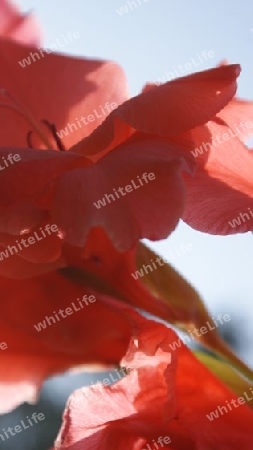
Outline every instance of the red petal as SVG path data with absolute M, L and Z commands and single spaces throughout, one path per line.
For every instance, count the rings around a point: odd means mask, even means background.
M 236 92 L 236 79 L 240 72 L 240 65 L 231 65 L 193 74 L 189 76 L 180 78 L 146 91 L 122 104 L 118 109 L 111 113 L 104 123 L 94 131 L 91 136 L 75 145 L 72 150 L 87 156 L 91 156 L 96 159 L 104 152 L 110 150 L 122 142 L 135 130 L 164 137 L 182 133 L 204 123 L 209 120 L 224 107 Z
M 200 165 L 193 178 L 185 176 L 185 181 L 187 188 L 187 199 L 186 206 L 183 217 L 185 221 L 195 229 L 213 234 L 230 234 L 249 231 L 253 229 L 253 189 L 252 185 L 253 163 L 253 157 L 236 136 L 230 134 L 229 128 L 219 119 L 207 123 L 207 127 L 198 127 L 193 133 L 198 149 L 202 144 L 202 150 L 203 154 L 197 157 Z M 221 144 L 217 144 L 217 140 L 213 141 L 217 136 L 221 137 L 225 133 L 231 137 L 227 140 L 221 140 Z M 241 215 L 246 214 L 248 215 L 241 218 Z M 203 148 L 205 144 L 207 151 Z M 233 221 L 236 219 L 237 223 Z
M 253 132 L 253 102 L 244 100 L 237 98 L 233 98 L 228 104 L 218 115 L 220 117 L 224 120 L 238 137 L 240 139 L 244 142 L 252 136 Z
M 0 148 L 0 157 L 7 159 L 10 153 L 20 155 L 20 160 L 1 170 L 0 185 L 0 191 L 3 193 L 0 197 L 0 207 L 5 207 L 9 208 L 13 203 L 26 202 L 28 197 L 33 197 L 44 188 L 68 170 L 89 164 L 85 159 L 71 152 L 43 151 L 21 148 Z
M 89 231 L 92 227 L 103 227 L 117 249 L 125 251 L 133 247 L 136 241 L 145 237 L 154 240 L 165 238 L 174 230 L 183 211 L 184 199 L 184 187 L 181 176 L 182 165 L 184 153 L 181 149 L 160 140 L 143 140 L 123 145 L 101 159 L 95 164 L 84 169 L 69 172 L 57 182 L 52 213 L 52 219 L 58 226 L 62 232 L 65 240 L 75 246 L 83 246 Z M 128 193 L 124 192 L 124 196 L 117 194 L 113 190 L 130 185 L 133 190 Z M 139 181 L 144 173 L 153 173 L 155 178 L 147 182 L 142 181 L 143 185 Z M 97 203 L 104 198 L 105 204 L 99 208 Z M 105 194 L 114 194 L 107 202 Z

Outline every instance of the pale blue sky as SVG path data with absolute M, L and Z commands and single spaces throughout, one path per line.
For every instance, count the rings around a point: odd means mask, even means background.
M 253 99 L 253 31 L 253 2 L 249 0 L 214 0 L 210 1 L 202 0 L 136 0 L 137 7 L 130 11 L 121 16 L 115 11 L 130 3 L 124 0 L 73 0 L 65 2 L 61 0 L 52 0 L 48 2 L 36 0 L 19 0 L 19 4 L 24 11 L 35 10 L 44 30 L 45 46 L 49 46 L 70 31 L 80 32 L 80 38 L 62 49 L 70 54 L 114 60 L 121 64 L 126 72 L 129 82 L 131 94 L 136 95 L 147 81 L 154 81 L 180 64 L 184 66 L 204 50 L 211 50 L 216 54 L 194 70 L 203 70 L 214 66 L 226 57 L 231 63 L 241 63 L 243 71 L 239 81 L 238 95 Z M 241 317 L 246 320 L 247 339 L 244 356 L 247 361 L 253 362 L 249 352 L 249 339 L 253 339 L 253 333 L 249 330 L 253 317 L 253 309 L 250 305 L 253 299 L 253 280 L 252 267 L 253 239 L 250 233 L 227 237 L 209 236 L 195 231 L 181 223 L 170 239 L 151 245 L 169 260 L 169 252 L 183 243 L 191 243 L 193 247 L 192 251 L 174 261 L 174 265 L 189 279 L 202 295 L 212 313 L 220 313 L 232 312 L 229 305 L 234 304 L 234 321 Z

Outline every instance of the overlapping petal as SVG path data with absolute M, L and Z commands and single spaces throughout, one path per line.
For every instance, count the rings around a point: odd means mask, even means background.
M 102 227 L 118 250 L 125 251 L 133 247 L 136 241 L 145 237 L 154 240 L 167 237 L 175 228 L 183 211 L 184 203 L 184 188 L 181 175 L 184 161 L 180 154 L 180 149 L 159 140 L 147 140 L 143 139 L 136 142 L 130 142 L 116 149 L 85 170 L 76 170 L 68 173 L 57 182 L 52 208 L 52 220 L 56 222 L 62 231 L 65 240 L 75 246 L 84 246 L 89 230 L 94 227 Z M 129 193 L 124 189 L 128 185 Z M 118 188 L 123 188 L 122 195 Z M 144 173 L 147 180 L 142 178 Z M 151 179 L 147 178 L 151 173 Z
M 223 235 L 249 231 L 253 229 L 253 186 L 252 182 L 253 166 L 253 159 L 251 153 L 243 144 L 235 133 L 219 118 L 215 118 L 204 127 L 196 128 L 193 132 L 197 148 L 202 147 L 202 154 L 197 157 L 199 165 L 194 177 L 190 178 L 186 174 L 184 178 L 187 190 L 187 200 L 183 218 L 189 225 L 198 230 L 212 234 L 218 234 Z M 219 136 L 219 143 L 216 136 Z M 225 135 L 225 140 L 221 137 Z
M 214 425 L 207 417 L 208 412 L 215 410 L 217 406 L 235 398 L 232 392 L 204 367 L 183 344 L 175 352 L 171 352 L 171 344 L 178 339 L 175 333 L 164 326 L 127 311 L 131 318 L 133 336 L 130 342 L 126 356 L 122 361 L 123 366 L 132 369 L 131 373 L 112 386 L 103 387 L 99 384 L 94 387 L 81 389 L 72 394 L 64 414 L 64 422 L 55 444 L 56 450 L 88 448 L 104 450 L 115 448 L 126 450 L 130 447 L 138 450 L 158 440 L 159 436 L 170 438 L 171 444 L 163 446 L 176 450 L 200 448 L 222 450 L 235 450 L 239 447 L 250 450 L 252 443 L 252 424 L 253 412 L 245 405 L 240 405 L 240 411 L 235 409 L 224 415 L 220 416 Z
M 238 138 L 245 142 L 252 136 L 253 132 L 253 102 L 238 98 L 234 97 L 222 111 L 217 115 L 220 117 L 227 123 L 233 132 L 237 134 Z
M 232 98 L 236 91 L 236 79 L 240 73 L 240 65 L 230 65 L 193 74 L 189 76 L 176 79 L 163 85 L 154 87 L 125 102 L 108 116 L 106 120 L 88 137 L 75 145 L 72 150 L 95 159 L 99 158 L 103 153 L 107 152 L 122 142 L 136 130 L 140 132 L 162 137 L 168 137 L 186 132 L 197 126 L 202 125 L 220 111 Z
M 46 193 L 55 180 L 69 170 L 75 169 L 80 167 L 84 167 L 90 164 L 88 160 L 71 152 L 65 152 L 61 153 L 56 151 L 50 150 L 46 151 L 23 148 L 10 148 L 6 147 L 0 149 L 0 154 L 1 158 L 7 160 L 9 154 L 20 155 L 20 160 L 4 168 L 0 173 L 0 189 L 3 194 L 0 199 L 0 208 L 3 210 L 15 204 L 17 205 L 17 213 L 18 215 L 20 202 L 24 203 L 24 207 L 36 197 L 39 208 L 44 208 Z M 37 199 L 39 193 L 43 194 L 43 198 Z M 13 233 L 12 228 L 10 228 L 9 233 Z

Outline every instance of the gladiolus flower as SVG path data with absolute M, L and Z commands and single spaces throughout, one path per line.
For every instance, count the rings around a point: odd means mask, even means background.
M 121 254 L 114 249 L 109 239 L 102 239 L 101 233 L 96 233 L 92 238 L 91 253 L 86 253 L 82 258 L 70 248 L 65 263 L 66 267 L 61 270 L 24 280 L 9 280 L 2 277 L 0 281 L 3 302 L 0 326 L 8 348 L 7 352 L 1 352 L 0 387 L 1 404 L 0 412 L 8 411 L 23 401 L 34 401 L 43 380 L 47 377 L 73 367 L 88 364 L 117 365 L 125 352 L 130 333 L 130 329 L 124 313 L 115 306 L 115 299 L 125 302 L 182 327 L 187 331 L 191 328 L 198 328 L 208 321 L 213 323 L 200 298 L 193 288 L 173 269 L 165 263 L 158 273 L 147 274 L 144 279 L 134 280 L 132 276 L 138 267 L 136 260 L 146 263 L 157 256 L 140 243 L 136 250 Z M 252 375 L 250 371 L 223 343 L 214 326 L 212 330 L 199 341 L 225 358 L 248 376 Z M 95 295 L 96 301 L 81 308 L 82 299 L 87 295 Z M 22 269 L 28 275 L 34 268 L 24 261 Z M 61 313 L 70 307 L 75 310 L 70 317 L 62 317 Z
M 165 238 L 173 231 L 183 213 L 185 202 L 185 191 L 182 173 L 194 174 L 195 160 L 189 151 L 193 146 L 190 130 L 204 123 L 223 108 L 235 93 L 239 66 L 233 65 L 191 75 L 155 88 L 147 89 L 138 96 L 126 101 L 128 96 L 125 78 L 121 70 L 115 64 L 76 59 L 52 54 L 44 56 L 43 64 L 36 60 L 28 67 L 17 67 L 17 61 L 22 61 L 28 51 L 27 47 L 5 42 L 0 44 L 0 53 L 5 60 L 4 68 L 0 75 L 0 83 L 5 88 L 0 119 L 4 121 L 3 132 L 0 138 L 8 147 L 0 149 L 1 157 L 5 158 L 9 152 L 20 154 L 20 162 L 3 169 L 0 180 L 0 188 L 8 184 L 10 188 L 0 201 L 0 208 L 4 218 L 0 228 L 3 234 L 0 238 L 4 249 L 12 234 L 16 240 L 18 235 L 31 232 L 47 220 L 51 223 L 56 223 L 59 229 L 58 240 L 83 249 L 92 228 L 103 228 L 119 252 L 130 250 L 142 237 L 154 240 Z M 81 106 L 83 115 L 87 117 L 106 101 L 120 105 L 102 122 L 104 117 L 97 122 L 91 121 L 87 128 L 78 129 L 60 143 L 56 132 L 68 121 L 75 121 Z M 153 181 L 139 185 L 121 198 L 113 198 L 116 190 L 131 185 L 143 175 L 153 174 Z M 45 262 L 45 253 L 50 263 L 59 258 L 60 245 L 55 238 L 54 245 L 44 243 L 49 248 L 36 262 Z M 7 77 L 7 70 L 13 70 L 14 63 L 22 92 Z M 111 198 L 106 206 L 98 208 L 94 205 L 107 194 Z M 17 123 L 17 132 L 11 132 L 14 115 Z M 27 145 L 26 141 L 37 148 L 26 149 L 18 147 Z M 57 74 L 57 79 L 47 76 L 48 72 Z M 27 255 L 19 253 L 20 258 L 27 259 Z M 28 225 L 24 225 L 24 212 Z M 78 142 L 81 133 L 85 138 Z M 32 260 L 36 261 L 36 250 Z M 36 78 L 36 85 L 30 82 Z M 67 145 L 68 151 L 61 151 Z

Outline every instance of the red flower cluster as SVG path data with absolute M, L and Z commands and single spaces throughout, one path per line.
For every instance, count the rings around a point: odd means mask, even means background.
M 197 292 L 167 264 L 142 279 L 133 279 L 132 274 L 155 255 L 138 241 L 143 238 L 154 240 L 164 239 L 175 229 L 180 218 L 196 229 L 210 233 L 225 234 L 253 230 L 252 220 L 244 220 L 235 227 L 230 224 L 241 213 L 253 209 L 253 192 L 251 180 L 253 169 L 252 154 L 245 144 L 253 124 L 251 103 L 235 98 L 236 80 L 240 73 L 240 65 L 227 65 L 177 79 L 160 86 L 148 84 L 138 96 L 129 98 L 125 75 L 118 65 L 111 62 L 76 58 L 50 53 L 43 60 L 43 64 L 32 63 L 28 68 L 19 63 L 40 44 L 35 21 L 31 16 L 23 16 L 6 0 L 0 0 L 0 129 L 0 191 L 0 264 L 2 303 L 0 325 L 7 346 L 1 354 L 0 382 L 1 412 L 8 411 L 24 401 L 34 399 L 44 379 L 49 375 L 83 364 L 100 364 L 105 366 L 121 363 L 132 371 L 112 387 L 95 386 L 73 393 L 65 413 L 63 426 L 56 443 L 56 449 L 136 449 L 166 447 L 178 450 L 214 450 L 252 449 L 252 413 L 247 404 L 221 418 L 214 425 L 206 418 L 209 412 L 235 396 L 234 386 L 226 377 L 216 376 L 183 345 L 171 354 L 169 344 L 178 339 L 174 331 L 138 315 L 133 308 L 137 307 L 186 330 L 211 320 Z M 253 374 L 224 343 L 214 330 L 198 339 L 249 377 Z M 62 321 L 55 310 L 66 311 L 75 299 L 94 295 L 97 301 Z M 90 117 L 84 128 L 76 125 L 77 117 Z M 106 104 L 117 104 L 117 108 L 103 108 L 103 114 L 92 114 Z M 76 124 L 72 133 L 59 132 L 68 124 Z M 44 317 L 52 327 L 40 326 Z M 244 384 L 233 371 L 239 387 Z M 212 372 L 217 371 L 216 363 L 212 362 Z M 107 203 L 97 203 L 105 198 Z

